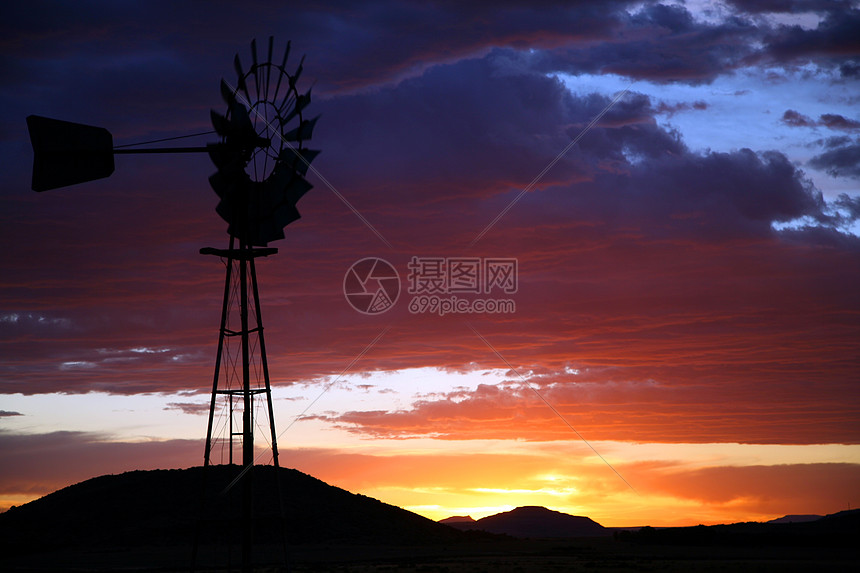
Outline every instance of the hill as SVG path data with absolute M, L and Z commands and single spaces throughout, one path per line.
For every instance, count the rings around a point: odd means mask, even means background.
M 804 515 L 785 515 L 785 516 L 767 521 L 766 523 L 797 523 L 813 521 L 817 520 L 822 518 L 824 516 L 818 515 L 802 514 Z
M 460 530 L 476 530 L 522 538 L 557 538 L 580 537 L 598 537 L 612 535 L 611 531 L 587 517 L 574 516 L 542 507 L 532 506 L 525 506 L 506 512 L 482 518 L 477 521 L 460 517 L 448 519 L 441 521 Z
M 7 555 L 82 547 L 89 548 L 192 546 L 196 530 L 201 543 L 218 545 L 230 541 L 229 524 L 235 525 L 240 518 L 242 486 L 235 486 L 225 496 L 221 493 L 239 472 L 238 466 L 211 466 L 205 474 L 206 503 L 201 495 L 204 467 L 181 470 L 132 471 L 119 475 L 106 475 L 81 482 L 0 514 L 0 554 Z M 362 495 L 353 494 L 292 469 L 280 468 L 277 473 L 284 496 L 287 538 L 292 545 L 332 542 L 356 544 L 450 544 L 465 539 L 462 532 L 399 508 Z M 253 470 L 256 523 L 255 540 L 265 543 L 279 543 L 284 526 L 280 526 L 275 467 L 257 466 Z
M 723 525 L 659 528 L 644 527 L 636 531 L 619 531 L 616 538 L 622 541 L 655 545 L 695 546 L 702 547 L 761 547 L 765 546 L 778 547 L 793 547 L 850 548 L 856 546 L 856 540 L 860 538 L 860 510 L 851 510 L 836 513 L 812 520 L 794 522 L 790 521 L 761 523 L 757 522 L 739 523 Z
M 857 559 L 856 543 L 860 512 L 844 512 L 809 523 L 755 524 L 618 532 L 615 537 L 594 521 L 538 507 L 523 507 L 476 521 L 464 517 L 447 526 L 368 497 L 351 493 L 294 470 L 260 465 L 253 470 L 256 520 L 253 561 L 255 570 L 268 571 L 284 562 L 283 534 L 286 530 L 288 559 L 294 572 L 338 570 L 347 573 L 380 573 L 384 571 L 548 571 L 581 570 L 607 565 L 616 570 L 639 570 L 644 559 L 657 570 L 719 570 L 729 558 L 736 570 L 784 571 L 787 560 L 797 561 L 797 570 L 851 570 Z M 240 469 L 235 466 L 214 466 L 207 470 L 204 488 L 203 469 L 139 471 L 93 478 L 0 514 L 0 571 L 23 573 L 73 571 L 77 572 L 150 571 L 163 573 L 188 570 L 195 533 L 199 531 L 198 571 L 215 571 L 240 562 L 237 543 L 242 497 L 241 485 L 223 493 Z M 278 482 L 284 493 L 286 524 L 280 523 L 275 491 Z M 203 499 L 208 510 L 200 512 Z
M 470 516 L 454 516 L 437 521 L 440 523 L 450 525 L 460 523 L 465 523 L 474 524 L 475 520 Z

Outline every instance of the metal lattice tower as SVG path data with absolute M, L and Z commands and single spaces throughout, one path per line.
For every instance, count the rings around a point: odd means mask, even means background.
M 242 520 L 241 541 L 241 559 L 243 572 L 251 569 L 254 541 L 254 467 L 256 459 L 254 434 L 258 425 L 259 407 L 264 401 L 273 465 L 277 473 L 279 462 L 276 430 L 255 259 L 277 253 L 277 249 L 254 247 L 231 236 L 229 249 L 204 248 L 200 253 L 219 257 L 226 263 L 224 293 L 204 452 L 204 469 L 212 464 L 216 446 L 221 443 L 221 462 L 234 466 L 235 441 L 237 436 L 241 445 L 241 465 L 236 466 L 235 476 L 222 495 L 235 485 L 241 489 Z M 276 478 L 278 518 L 284 535 L 283 493 L 280 487 L 280 481 Z M 223 421 L 223 436 L 219 439 L 215 432 L 215 420 L 218 413 Z M 196 564 L 197 540 L 192 561 Z

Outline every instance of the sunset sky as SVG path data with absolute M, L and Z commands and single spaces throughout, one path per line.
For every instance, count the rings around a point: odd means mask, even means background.
M 315 186 L 297 205 L 303 217 L 287 227 L 277 256 L 257 261 L 282 463 L 337 486 L 438 519 L 454 515 L 481 517 L 528 504 L 591 517 L 605 526 L 682 525 L 771 519 L 787 514 L 832 513 L 860 503 L 860 3 L 817 0 L 650 2 L 512 0 L 494 3 L 384 0 L 379 2 L 135 2 L 17 3 L 0 8 L 0 427 L 0 511 L 99 474 L 201 465 L 223 287 L 223 264 L 198 249 L 227 246 L 228 237 L 207 178 L 216 170 L 206 154 L 118 156 L 112 177 L 38 194 L 29 189 L 33 155 L 24 118 L 34 114 L 108 128 L 117 145 L 210 131 L 210 109 L 225 113 L 218 82 L 235 82 L 234 55 L 250 63 L 250 40 L 274 37 L 276 55 L 292 40 L 291 70 L 306 53 L 301 89 L 314 88 L 308 115 L 321 114 L 311 146 L 322 151 L 307 179 Z M 516 260 L 517 289 L 480 295 L 515 302 L 513 312 L 432 313 L 410 311 L 410 263 L 414 259 Z M 352 264 L 369 256 L 389 261 L 400 275 L 401 296 L 389 311 L 371 316 L 354 311 L 344 295 L 344 277 Z M 208 134 L 177 145 L 203 145 L 218 138 Z

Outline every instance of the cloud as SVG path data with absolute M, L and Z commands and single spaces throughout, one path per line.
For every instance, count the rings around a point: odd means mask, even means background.
M 752 13 L 792 13 L 814 12 L 821 13 L 851 9 L 852 3 L 848 0 L 734 0 L 729 0 L 728 4 L 743 12 Z
M 40 434 L 21 434 L 0 430 L 0 449 L 4 454 L 5 463 L 0 468 L 0 491 L 4 495 L 24 495 L 35 498 L 67 486 L 96 476 L 140 469 L 181 468 L 198 465 L 202 459 L 203 443 L 198 440 L 178 440 L 131 442 L 114 441 L 111 436 L 97 433 L 62 431 Z
M 194 403 L 184 402 L 172 402 L 167 404 L 164 410 L 176 410 L 186 414 L 204 415 L 209 413 L 210 405 L 206 403 L 192 402 Z
M 837 114 L 822 114 L 820 117 L 821 124 L 833 129 L 848 131 L 854 131 L 860 129 L 860 121 L 849 119 Z
M 860 122 L 846 118 L 838 114 L 822 114 L 817 121 L 794 110 L 789 109 L 785 111 L 782 118 L 782 122 L 792 127 L 808 127 L 823 126 L 832 129 L 846 131 L 852 131 L 860 129 Z
M 9 417 L 20 416 L 24 414 L 22 414 L 18 412 L 12 411 L 0 410 L 0 418 L 5 417 Z
M 655 102 L 633 86 L 478 243 L 474 253 L 517 257 L 522 272 L 515 316 L 474 316 L 476 326 L 518 370 L 559 373 L 567 366 L 588 374 L 588 392 L 569 381 L 546 386 L 578 420 L 575 404 L 594 394 L 595 416 L 584 419 L 586 430 L 601 436 L 629 436 L 641 420 L 641 439 L 815 442 L 856 440 L 849 420 L 858 405 L 846 383 L 858 370 L 858 240 L 842 231 L 857 206 L 849 199 L 829 203 L 785 154 L 775 151 L 694 152 L 686 147 L 682 134 L 659 125 L 656 115 L 710 104 Z M 52 13 L 44 23 L 20 9 L 9 22 L 4 63 L 19 69 L 3 92 L 16 147 L 4 180 L 0 237 L 11 249 L 4 264 L 3 311 L 0 318 L 0 392 L 206 392 L 211 377 L 223 286 L 222 264 L 196 254 L 201 245 L 225 246 L 224 225 L 212 212 L 217 199 L 205 183 L 213 168 L 207 158 L 123 159 L 114 178 L 50 195 L 26 192 L 30 161 L 22 119 L 26 113 L 64 112 L 108 123 L 123 138 L 150 133 L 152 125 L 208 129 L 208 107 L 223 107 L 215 88 L 237 50 L 247 63 L 248 47 L 223 38 L 260 34 L 255 11 L 232 9 L 217 18 L 205 11 L 190 37 L 184 19 L 167 18 L 155 2 L 99 15 Z M 626 4 L 507 4 L 493 13 L 454 3 L 399 5 L 383 2 L 361 11 L 342 5 L 325 5 L 289 14 L 268 8 L 272 28 L 293 39 L 294 51 L 310 53 L 318 82 L 313 109 L 324 114 L 315 137 L 324 152 L 314 165 L 395 245 L 389 256 L 402 272 L 413 254 L 463 255 L 467 245 L 612 101 L 612 94 L 572 93 L 551 73 L 604 73 L 665 83 L 701 84 L 758 62 L 847 66 L 832 46 L 843 28 L 829 15 L 814 31 L 777 28 L 742 16 L 704 23 L 683 7 L 653 5 L 627 10 Z M 259 263 L 270 368 L 281 385 L 339 373 L 392 320 L 392 329 L 355 365 L 355 369 L 502 367 L 498 358 L 455 317 L 411 316 L 403 305 L 380 318 L 359 316 L 348 307 L 341 291 L 344 272 L 354 260 L 384 251 L 382 243 L 318 180 L 278 257 Z M 526 430 L 529 439 L 555 439 L 569 431 L 544 408 L 511 387 L 487 388 L 447 405 L 430 399 L 400 412 L 350 412 L 331 419 L 371 435 L 509 435 Z M 809 163 L 842 176 L 855 176 L 854 140 L 840 140 Z M 853 119 L 825 113 L 816 121 L 830 129 L 853 129 Z M 637 414 L 616 401 L 624 397 L 656 404 L 653 415 Z M 788 109 L 784 121 L 816 122 Z M 534 418 L 534 429 L 508 422 Z M 710 402 L 724 419 L 707 417 Z M 809 425 L 789 424 L 793 416 L 810 420 Z
M 660 126 L 654 117 L 659 104 L 635 91 L 624 96 L 480 242 L 477 253 L 518 257 L 522 277 L 515 316 L 477 316 L 477 327 L 514 365 L 560 372 L 567 365 L 588 370 L 595 383 L 643 384 L 652 379 L 660 388 L 694 384 L 703 397 L 725 392 L 725 414 L 742 422 L 695 430 L 697 438 L 774 442 L 791 409 L 761 415 L 762 431 L 742 435 L 743 426 L 757 419 L 751 412 L 778 387 L 793 408 L 805 401 L 817 421 L 816 403 L 840 421 L 853 402 L 844 398 L 844 381 L 856 366 L 858 325 L 843 318 L 857 311 L 858 241 L 844 234 L 820 194 L 784 154 L 744 149 L 723 153 L 689 151 L 680 134 Z M 48 219 L 46 247 L 24 244 L 7 266 L 10 288 L 4 292 L 10 315 L 35 318 L 0 322 L 4 362 L 0 374 L 3 392 L 164 392 L 194 389 L 205 392 L 211 379 L 224 267 L 195 253 L 204 240 L 222 244 L 222 224 L 212 213 L 214 195 L 200 183 L 193 194 L 171 182 L 166 194 L 194 198 L 162 206 L 134 177 L 125 178 L 127 197 L 96 190 L 37 197 Z M 558 80 L 509 65 L 516 52 L 497 49 L 484 56 L 435 67 L 395 85 L 317 102 L 329 128 L 319 127 L 326 149 L 317 166 L 396 247 L 387 257 L 403 272 L 411 255 L 462 255 L 469 242 L 612 100 L 607 94 L 571 94 Z M 349 264 L 382 248 L 375 237 L 320 184 L 301 201 L 305 218 L 293 226 L 281 254 L 259 264 L 270 368 L 278 385 L 340 373 L 385 326 L 351 311 L 340 290 Z M 393 328 L 355 367 L 365 370 L 431 366 L 456 369 L 475 363 L 496 369 L 501 363 L 460 321 L 408 314 L 405 301 L 383 319 L 394 320 Z M 434 410 L 429 406 L 389 417 L 387 413 L 355 413 L 356 426 L 371 432 L 434 432 L 425 415 Z M 675 433 L 656 413 L 642 439 L 682 440 L 702 413 L 694 409 Z M 825 421 L 806 436 L 786 430 L 786 440 L 846 440 L 845 430 Z M 541 409 L 527 409 L 542 420 L 533 436 L 554 436 L 566 432 Z M 602 435 L 620 436 L 628 430 L 596 419 L 587 423 Z M 773 223 L 807 220 L 808 230 L 777 232 Z M 119 237 L 122 248 L 102 249 L 106 236 Z M 28 219 L 13 209 L 6 230 Z M 673 407 L 670 391 L 654 394 Z M 212 168 L 204 162 L 199 169 L 202 182 Z M 445 432 L 466 427 L 455 418 Z M 109 206 L 110 218 L 90 215 Z M 390 418 L 402 428 L 385 428 Z
M 767 44 L 766 51 L 769 56 L 780 62 L 799 62 L 825 58 L 840 63 L 853 60 L 860 56 L 860 42 L 854 32 L 860 24 L 860 10 L 853 8 L 827 12 L 816 28 L 807 30 L 797 26 L 781 26 L 768 35 L 765 40 Z
M 835 177 L 845 177 L 855 179 L 860 178 L 860 140 L 856 139 L 852 140 L 840 140 L 838 144 L 832 146 L 826 151 L 811 158 L 807 163 L 812 167 L 822 170 Z
M 849 413 L 840 414 L 839 396 L 817 401 L 813 408 L 799 401 L 784 400 L 777 404 L 762 403 L 760 394 L 729 383 L 661 384 L 651 381 L 608 382 L 598 373 L 568 375 L 554 373 L 548 377 L 532 377 L 529 385 L 514 381 L 501 385 L 479 385 L 474 391 L 459 390 L 437 397 L 416 400 L 410 408 L 392 411 L 350 411 L 338 414 L 313 416 L 360 435 L 378 438 L 432 437 L 445 440 L 485 439 L 540 441 L 576 441 L 583 435 L 589 440 L 612 440 L 629 442 L 688 443 L 856 443 L 858 426 Z M 791 431 L 797 417 L 802 417 L 806 422 Z M 540 382 L 548 378 L 554 382 Z
M 843 209 L 847 212 L 848 216 L 852 222 L 856 220 L 860 219 L 860 197 L 852 197 L 846 194 L 840 194 L 835 203 L 836 207 Z
M 692 103 L 686 102 L 679 102 L 674 104 L 670 104 L 661 101 L 655 108 L 655 113 L 668 115 L 670 117 L 679 112 L 684 111 L 696 110 L 700 111 L 708 108 L 707 102 L 699 100 Z
M 782 122 L 793 127 L 809 127 L 817 125 L 811 118 L 805 116 L 794 110 L 789 109 L 785 111 L 782 118 Z
M 290 450 L 284 454 L 299 469 L 352 492 L 364 492 L 392 503 L 439 504 L 439 511 L 480 506 L 543 504 L 577 515 L 587 515 L 607 525 L 639 525 L 638 515 L 649 515 L 648 522 L 657 525 L 674 525 L 700 522 L 713 523 L 747 520 L 766 520 L 792 513 L 824 514 L 839 511 L 854 493 L 860 465 L 848 463 L 793 463 L 774 465 L 698 465 L 669 460 L 617 463 L 617 469 L 636 486 L 639 495 L 628 499 L 629 489 L 608 467 L 585 454 L 587 449 L 572 442 L 549 449 L 533 448 L 527 452 L 484 452 L 463 454 L 434 451 L 380 455 L 333 449 L 311 448 Z
M 564 71 L 570 73 L 615 74 L 638 80 L 646 80 L 658 83 L 686 83 L 694 85 L 712 82 L 715 78 L 742 65 L 742 61 L 754 53 L 752 46 L 761 36 L 761 31 L 754 24 L 739 18 L 729 18 L 716 24 L 696 21 L 684 6 L 657 4 L 647 4 L 640 11 L 625 15 L 614 36 L 606 41 L 564 46 L 544 52 L 536 58 L 545 71 Z
M 668 468 L 642 474 L 641 487 L 652 492 L 695 500 L 703 503 L 727 506 L 749 512 L 777 515 L 789 508 L 791 513 L 819 513 L 826 504 L 821 499 L 814 501 L 809 495 L 815 496 L 816 492 L 830 492 L 836 498 L 848 499 L 854 495 L 857 481 L 860 477 L 860 465 L 848 463 L 826 464 L 792 464 L 768 466 L 753 465 L 743 466 L 706 467 L 698 469 Z
M 498 75 L 499 63 L 511 54 L 498 50 L 484 58 L 437 68 L 391 89 L 328 103 L 325 113 L 334 123 L 345 127 L 343 142 L 359 143 L 350 150 L 335 148 L 332 154 L 349 158 L 334 168 L 343 180 L 352 180 L 372 166 L 374 185 L 392 185 L 386 181 L 408 178 L 408 186 L 389 200 L 386 210 L 419 204 L 445 214 L 445 231 L 453 223 L 450 200 L 458 200 L 460 210 L 473 196 L 490 197 L 512 189 L 525 189 L 541 164 L 545 165 L 611 101 L 609 97 L 592 94 L 585 96 L 570 95 L 558 81 L 528 73 Z M 544 194 L 534 200 L 541 206 L 562 206 L 584 215 L 603 213 L 630 202 L 629 214 L 645 222 L 658 208 L 695 209 L 696 200 L 717 204 L 696 227 L 710 223 L 734 232 L 742 220 L 758 221 L 761 233 L 770 233 L 770 222 L 808 215 L 817 218 L 823 206 L 816 193 L 780 152 L 756 153 L 748 150 L 700 155 L 687 151 L 678 134 L 657 126 L 651 99 L 633 92 L 614 105 L 599 123 L 538 183 Z M 390 141 L 399 141 L 398 162 L 385 161 L 391 152 Z M 434 149 L 447 150 L 437 160 L 426 161 Z M 684 224 L 677 219 L 662 224 L 675 229 Z M 370 194 L 364 204 L 382 199 Z

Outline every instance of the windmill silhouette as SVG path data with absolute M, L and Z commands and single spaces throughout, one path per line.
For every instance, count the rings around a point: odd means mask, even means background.
M 304 57 L 292 74 L 286 68 L 290 50 L 289 41 L 279 64 L 273 60 L 274 39 L 270 36 L 264 58 L 259 58 L 256 40 L 251 42 L 251 65 L 245 70 L 237 53 L 233 63 L 237 78 L 235 86 L 222 78 L 220 89 L 227 106 L 226 113 L 211 112 L 212 124 L 221 141 L 201 147 L 132 148 L 136 145 L 114 147 L 111 133 L 103 128 L 31 115 L 27 120 L 34 156 L 32 190 L 40 192 L 107 177 L 115 171 L 114 155 L 133 153 L 207 153 L 218 170 L 208 180 L 220 200 L 215 210 L 228 224 L 229 243 L 226 249 L 208 247 L 200 250 L 201 254 L 217 256 L 225 261 L 226 275 L 204 455 L 204 469 L 210 466 L 217 439 L 213 434 L 216 410 L 224 412 L 228 463 L 233 464 L 234 437 L 241 437 L 242 462 L 227 490 L 242 483 L 241 570 L 251 571 L 254 521 L 253 486 L 255 412 L 258 398 L 265 395 L 273 466 L 280 467 L 255 259 L 278 253 L 269 243 L 284 238 L 284 227 L 300 217 L 295 203 L 313 186 L 305 180 L 308 168 L 320 151 L 305 148 L 319 116 L 307 120 L 304 113 L 311 100 L 311 92 L 299 93 L 297 85 L 303 69 Z M 283 501 L 278 486 L 278 506 L 283 527 Z M 191 569 L 196 565 L 198 542 L 196 538 Z M 233 415 L 241 409 L 241 432 Z

